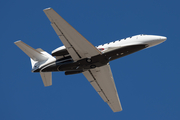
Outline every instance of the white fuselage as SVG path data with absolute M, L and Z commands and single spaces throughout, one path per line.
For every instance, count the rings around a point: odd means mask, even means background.
M 94 67 L 99 67 L 115 59 L 125 56 L 143 49 L 151 47 L 159 44 L 165 41 L 167 38 L 162 36 L 150 35 L 145 35 L 141 34 L 143 35 L 137 35 L 123 39 L 97 46 L 96 47 L 100 52 L 101 50 L 102 55 L 98 56 L 92 56 L 90 59 L 93 59 L 93 61 L 99 61 L 97 62 L 92 64 L 88 64 L 84 66 L 78 67 L 80 70 L 85 69 L 90 69 Z M 56 58 L 49 60 L 46 61 L 39 66 L 37 68 L 42 69 L 40 70 L 44 72 L 53 71 L 63 71 L 72 70 L 72 71 L 75 69 L 69 69 L 70 67 L 80 65 L 80 64 L 83 65 L 82 60 L 83 62 L 84 58 L 78 61 L 73 61 L 73 60 L 67 51 L 65 46 L 62 46 L 52 51 L 52 55 L 56 57 Z M 68 62 L 69 60 L 73 62 L 73 64 L 69 64 Z M 66 62 L 68 63 L 64 66 L 61 65 Z M 32 71 L 36 71 L 36 69 L 35 67 Z M 61 69 L 57 69 L 60 68 L 57 66 L 61 66 Z M 87 58 L 85 59 L 89 59 L 90 58 Z
M 165 41 L 167 38 L 162 36 L 150 35 L 137 35 L 123 39 L 114 41 L 115 42 L 105 43 L 107 44 L 97 46 L 98 49 L 102 49 L 101 52 L 103 52 L 103 53 L 111 51 L 119 48 L 133 45 L 137 45 L 146 44 L 147 46 L 147 48 L 157 45 Z
M 159 44 L 165 41 L 167 38 L 163 36 L 149 35 L 145 35 L 141 34 L 143 35 L 137 35 L 123 39 L 117 40 L 113 42 L 108 43 L 101 45 L 95 47 L 100 50 L 103 54 L 104 53 L 117 49 L 118 49 L 122 47 L 125 47 L 133 45 L 140 45 L 145 44 L 148 46 L 145 48 L 148 48 Z M 52 54 L 58 51 L 66 49 L 66 47 L 64 46 L 60 46 L 62 47 L 59 47 L 53 51 L 52 50 Z
M 147 48 L 148 48 L 159 44 L 165 41 L 167 38 L 162 36 L 150 35 L 145 35 L 141 34 L 143 35 L 137 35 L 123 39 L 117 40 L 113 42 L 107 43 L 102 45 L 96 46 L 97 49 L 103 53 L 101 54 L 108 54 L 107 56 L 109 60 L 109 61 L 122 57 L 126 55 L 128 55 L 128 53 L 119 53 L 118 51 L 119 49 L 131 46 L 141 45 L 145 45 L 146 46 L 142 49 Z M 68 56 L 70 56 L 68 52 L 66 55 L 59 55 L 55 57 L 57 58 L 51 57 L 49 57 L 49 59 L 45 61 L 42 61 L 41 64 L 39 62 L 35 63 L 33 63 L 35 67 L 32 67 L 32 72 L 36 71 L 38 69 L 44 68 L 46 65 L 46 67 L 51 66 L 51 63 L 53 63 L 57 61 L 58 59 L 59 63 L 69 60 L 72 60 L 72 58 L 68 58 Z M 57 52 L 66 50 L 66 47 L 64 46 L 60 46 L 62 47 L 59 47 L 53 51 L 52 50 L 52 55 Z M 112 54 L 116 54 L 119 55 L 114 58 L 110 58 L 114 55 Z M 132 48 L 128 48 L 127 51 L 130 51 L 131 49 Z M 117 53 L 112 52 L 114 51 L 117 52 Z M 59 60 L 60 58 L 60 62 Z M 61 60 L 62 59 L 64 60 Z

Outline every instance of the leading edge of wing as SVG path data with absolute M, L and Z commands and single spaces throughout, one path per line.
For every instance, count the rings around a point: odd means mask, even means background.
M 52 26 L 66 48 L 69 53 L 73 59 L 74 60 L 76 61 L 83 58 L 89 58 L 93 56 L 101 54 L 101 52 L 94 46 L 85 38 L 76 30 L 68 23 L 56 12 L 51 8 L 46 8 L 48 9 L 44 9 L 44 11 L 46 15 L 50 21 Z
M 84 75 L 88 80 L 104 101 L 107 102 L 107 103 L 113 111 L 113 112 L 117 112 L 122 111 L 122 109 L 118 94 L 116 88 L 112 74 L 109 64 L 106 65 L 98 68 L 93 69 L 83 72 Z

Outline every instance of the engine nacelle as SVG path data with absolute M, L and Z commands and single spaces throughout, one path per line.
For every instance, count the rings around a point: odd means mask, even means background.
M 62 47 L 59 47 L 54 50 L 53 50 L 51 54 L 53 55 L 51 56 L 64 56 L 69 54 L 68 51 L 67 51 L 65 46 L 60 46 Z

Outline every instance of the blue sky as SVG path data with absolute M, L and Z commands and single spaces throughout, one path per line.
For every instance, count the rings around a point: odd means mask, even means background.
M 1 17 L 0 21 L 0 37 L 1 43 L 0 50 L 1 54 L 0 85 L 0 120 L 7 120 L 56 120 L 60 119 L 67 120 L 75 120 L 73 119 L 84 120 L 100 119 L 107 120 L 128 120 L 132 119 L 145 120 L 157 120 L 161 119 L 166 120 L 180 120 L 180 102 L 180 77 L 179 73 L 180 63 L 179 48 L 180 40 L 179 36 L 180 30 L 180 13 L 179 0 L 115 0 L 93 0 L 89 1 L 79 0 L 33 0 L 29 1 L 19 0 L 6 0 L 1 2 L 0 13 Z M 39 73 L 31 73 L 31 66 L 29 58 L 13 43 L 19 39 L 35 48 L 41 48 L 50 53 L 57 47 L 62 46 L 61 42 L 51 26 L 49 20 L 42 10 L 48 7 L 52 7 L 57 12 L 95 46 L 116 40 L 139 34 L 147 34 L 167 36 L 168 40 L 157 46 L 144 50 L 138 52 L 117 60 L 110 62 L 111 67 L 123 110 L 123 112 L 113 113 L 109 107 L 99 96 L 82 74 L 67 76 L 62 72 L 53 73 L 53 85 L 49 87 L 44 87 L 41 79 Z

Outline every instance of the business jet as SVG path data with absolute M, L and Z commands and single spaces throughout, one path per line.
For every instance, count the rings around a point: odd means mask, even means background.
M 107 43 L 103 45 L 95 46 L 93 45 L 77 31 L 68 23 L 57 13 L 51 8 L 48 8 L 43 10 L 50 21 L 53 28 L 57 34 L 64 45 L 52 51 L 51 55 L 40 48 L 36 49 L 33 48 L 21 41 L 14 42 L 18 47 L 30 57 L 32 68 L 32 72 L 39 72 L 41 76 L 44 86 L 48 86 L 52 85 L 52 72 L 59 71 L 64 71 L 66 75 L 70 75 L 74 74 L 83 73 L 83 74 L 94 88 L 100 96 L 109 106 L 113 112 L 123 111 L 121 105 L 114 81 L 110 67 L 109 62 L 118 58 L 120 58 L 130 54 L 159 44 L 165 41 L 167 38 L 163 36 L 151 35 L 137 35 L 123 39 L 117 40 L 113 42 Z

